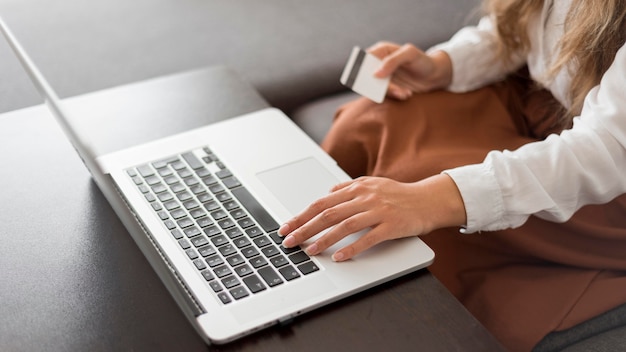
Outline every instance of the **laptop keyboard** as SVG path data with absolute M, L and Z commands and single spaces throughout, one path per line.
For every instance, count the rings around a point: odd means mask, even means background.
M 320 269 L 300 247 L 286 249 L 281 245 L 282 239 L 277 233 L 279 225 L 208 147 L 126 170 L 139 190 L 197 270 L 222 303 L 226 304 L 266 291 L 270 288 L 288 283 Z

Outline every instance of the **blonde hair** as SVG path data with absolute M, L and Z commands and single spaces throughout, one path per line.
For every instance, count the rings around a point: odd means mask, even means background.
M 568 92 L 571 105 L 566 115 L 570 119 L 580 113 L 584 99 L 590 89 L 599 84 L 602 76 L 613 62 L 616 53 L 626 40 L 626 0 L 573 0 L 565 21 L 565 32 L 559 43 L 559 53 L 549 71 L 549 78 L 553 78 L 561 69 L 567 69 L 573 78 Z M 527 27 L 532 18 L 540 12 L 543 6 L 552 6 L 552 1 L 536 0 L 484 0 L 483 9 L 494 18 L 500 41 L 499 57 L 506 61 L 510 60 L 512 53 L 518 50 L 526 51 L 530 48 Z

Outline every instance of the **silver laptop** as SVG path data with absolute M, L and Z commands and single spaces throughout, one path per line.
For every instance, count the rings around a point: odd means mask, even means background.
M 280 245 L 281 239 L 276 233 L 279 225 L 301 211 L 312 201 L 327 193 L 333 185 L 349 179 L 348 175 L 281 111 L 269 108 L 105 155 L 95 155 L 89 145 L 71 124 L 57 96 L 1 19 L 1 29 L 64 131 L 110 203 L 192 324 L 207 343 L 224 343 L 278 323 L 286 322 L 303 313 L 429 265 L 435 255 L 418 237 L 383 243 L 346 262 L 334 263 L 329 255 L 361 234 L 354 234 L 318 256 L 309 257 L 300 248 L 286 249 Z

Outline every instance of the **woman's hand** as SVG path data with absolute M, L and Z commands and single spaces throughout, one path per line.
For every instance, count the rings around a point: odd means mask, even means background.
M 452 226 L 459 226 L 465 223 L 465 211 L 462 199 L 453 180 L 445 174 L 440 174 L 416 183 L 403 183 L 380 177 L 363 177 L 336 185 L 328 195 L 317 200 L 301 213 L 279 228 L 279 234 L 286 237 L 283 242 L 284 247 L 292 247 L 298 245 L 327 228 L 331 229 L 305 249 L 310 256 L 318 254 L 350 234 L 369 228 L 359 239 L 334 253 L 332 258 L 336 261 L 346 260 L 382 241 L 398 238 L 425 234 L 437 228 Z
M 442 51 L 437 51 L 427 54 L 413 45 L 407 44 L 401 46 L 397 44 L 386 42 L 379 42 L 366 50 L 384 61 L 376 73 L 376 77 L 383 78 L 391 76 L 391 80 L 387 95 L 395 99 L 404 100 L 408 98 L 414 93 L 419 93 L 426 92 L 447 87 L 451 83 L 452 77 L 452 64 L 448 54 Z

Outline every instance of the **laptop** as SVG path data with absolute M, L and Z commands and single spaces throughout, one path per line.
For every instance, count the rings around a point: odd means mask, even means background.
M 319 255 L 310 258 L 301 248 L 284 249 L 276 232 L 280 224 L 298 213 L 314 200 L 328 193 L 332 185 L 351 179 L 322 149 L 278 109 L 268 108 L 109 153 L 98 155 L 71 121 L 60 100 L 0 17 L 0 28 L 61 127 L 105 196 L 184 313 L 206 343 L 222 344 L 271 326 L 288 322 L 299 315 L 427 266 L 434 260 L 434 253 L 417 237 L 385 242 L 345 262 L 335 264 L 330 257 L 333 252 L 362 234 L 353 234 Z

